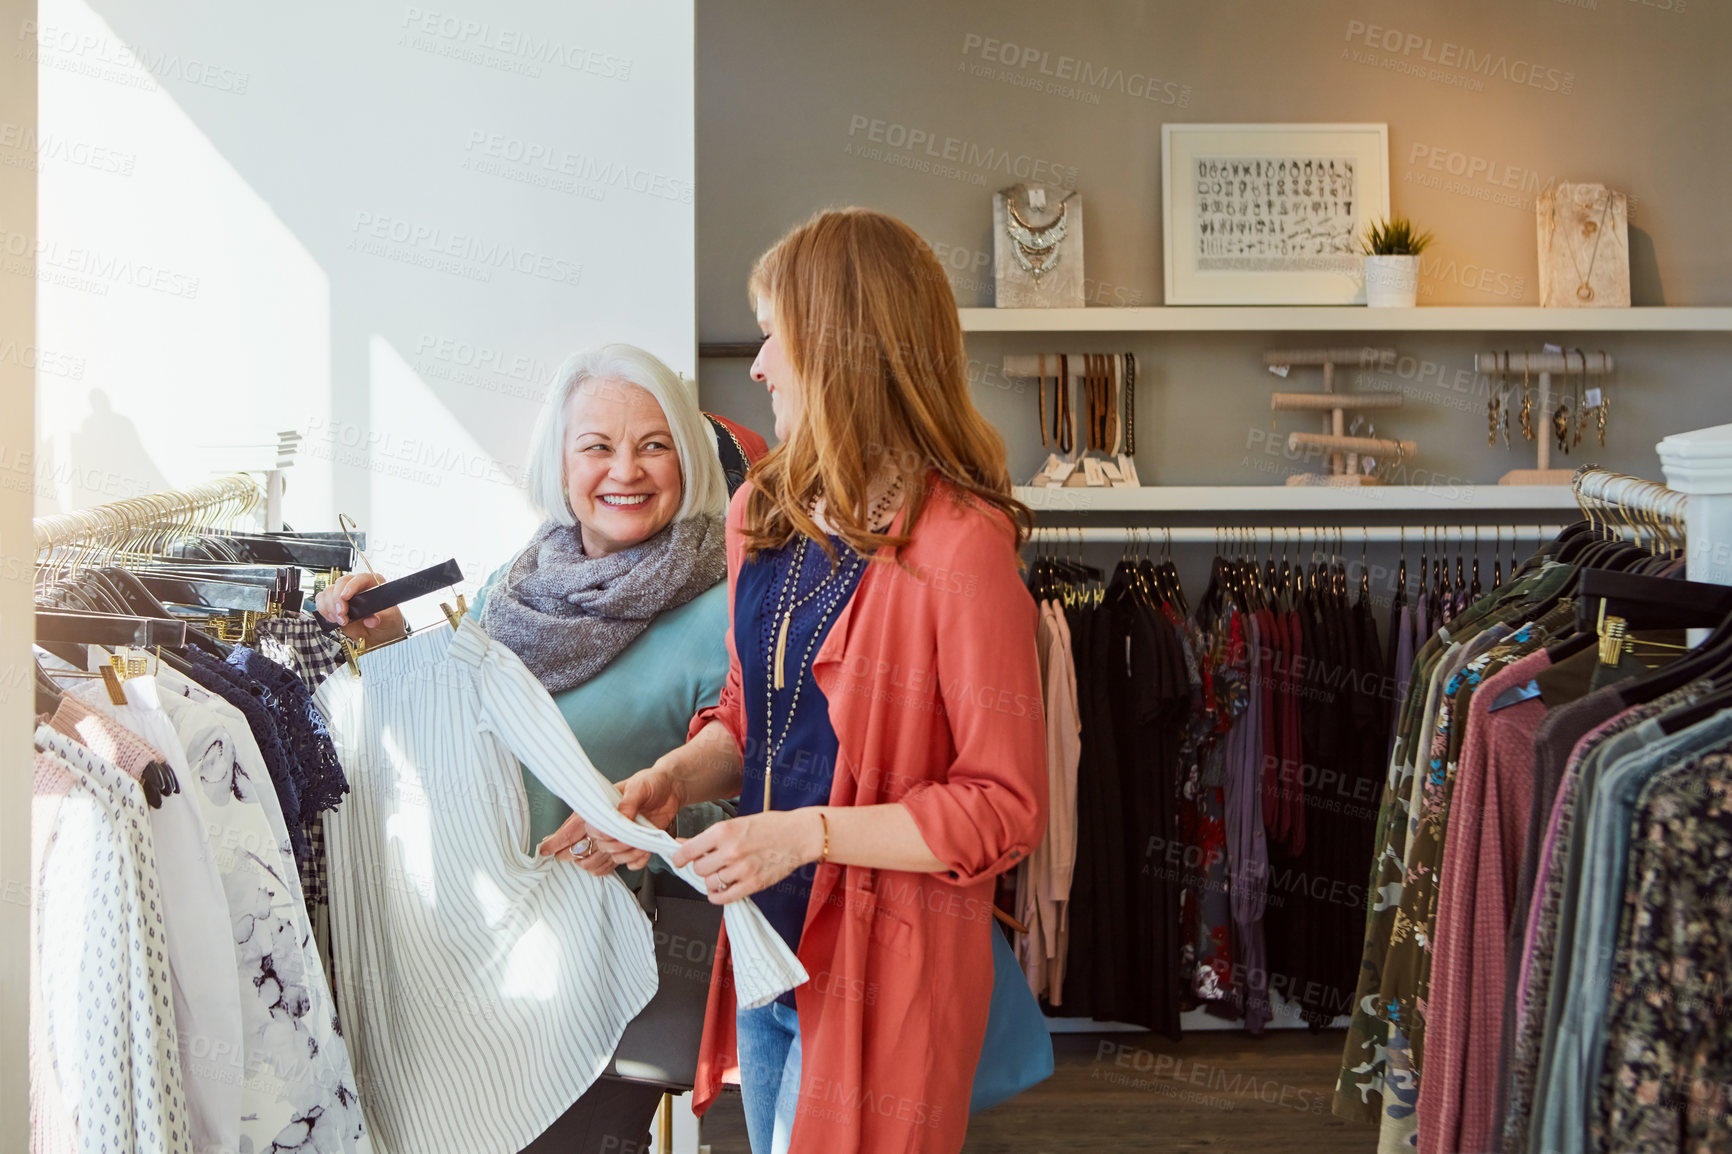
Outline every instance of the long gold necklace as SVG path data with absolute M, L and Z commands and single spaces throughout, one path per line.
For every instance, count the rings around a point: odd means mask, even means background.
M 765 658 L 774 671 L 766 682 L 765 729 L 766 751 L 763 813 L 771 810 L 771 785 L 775 759 L 786 738 L 797 710 L 804 679 L 803 675 L 796 682 L 792 699 L 779 736 L 774 733 L 774 693 L 786 687 L 785 662 L 788 635 L 794 611 L 829 587 L 837 590 L 824 610 L 801 659 L 800 670 L 809 667 L 817 645 L 831 617 L 846 599 L 844 595 L 852 586 L 859 569 L 865 565 L 866 558 L 850 550 L 848 558 L 839 564 L 806 595 L 795 599 L 810 538 L 801 535 L 794 566 L 782 584 L 775 611 L 778 621 L 774 643 Z M 888 489 L 868 508 L 868 525 L 874 527 L 892 512 L 902 487 L 901 475 L 895 475 Z M 838 583 L 835 579 L 845 571 L 846 578 Z
M 1572 244 L 1568 250 L 1574 267 L 1578 274 L 1579 284 L 1576 292 L 1577 298 L 1585 302 L 1594 300 L 1595 293 L 1589 282 L 1597 259 L 1597 253 L 1604 236 L 1604 225 L 1609 212 L 1614 194 L 1608 189 L 1600 220 L 1594 227 L 1595 241 L 1591 254 L 1587 272 L 1583 274 L 1577 254 L 1577 245 Z
M 780 617 L 774 647 L 774 675 L 766 684 L 765 729 L 765 773 L 762 812 L 771 811 L 771 785 L 775 760 L 797 714 L 805 677 L 798 678 L 779 737 L 774 731 L 774 693 L 784 687 L 784 664 L 787 636 L 794 610 L 828 588 L 836 590 L 824 610 L 801 659 L 801 671 L 809 666 L 818 643 L 832 614 L 839 608 L 858 568 L 864 564 L 864 559 L 850 551 L 850 558 L 838 565 L 806 595 L 782 610 L 783 604 L 797 588 L 810 538 L 802 535 L 797 551 L 795 566 L 783 584 L 777 607 Z M 836 577 L 844 572 L 846 566 L 847 578 L 837 583 Z

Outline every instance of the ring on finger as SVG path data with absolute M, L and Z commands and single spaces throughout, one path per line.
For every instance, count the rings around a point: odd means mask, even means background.
M 591 837 L 585 836 L 571 846 L 568 851 L 575 860 L 583 860 L 594 854 L 596 847 Z

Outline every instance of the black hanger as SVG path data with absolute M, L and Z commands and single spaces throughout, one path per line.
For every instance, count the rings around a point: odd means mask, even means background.
M 150 648 L 160 645 L 179 648 L 185 644 L 188 631 L 186 624 L 179 621 L 98 613 L 37 609 L 35 613 L 35 634 L 38 642 L 45 642 Z
M 1702 643 L 1677 660 L 1629 681 L 1621 691 L 1622 700 L 1632 705 L 1646 703 L 1700 679 L 1706 678 L 1718 682 L 1732 672 L 1732 615 L 1728 615 Z
M 101 579 L 116 596 L 125 610 L 138 616 L 174 621 L 178 619 L 133 572 L 123 568 L 112 567 L 91 571 L 89 575 Z M 202 649 L 220 660 L 227 658 L 233 647 L 196 628 L 186 627 L 184 645 L 173 646 L 178 649 L 191 645 Z M 180 672 L 191 677 L 193 667 L 178 654 L 163 653 L 163 659 Z
M 455 558 L 407 576 L 384 583 L 358 593 L 349 599 L 349 617 L 351 621 L 362 620 L 421 596 L 458 584 L 464 579 Z
M 1408 580 L 1405 531 L 1404 526 L 1399 533 L 1400 549 L 1398 557 L 1397 587 L 1391 602 L 1392 619 L 1398 616 L 1408 603 Z
M 91 576 L 99 578 L 107 583 L 126 610 L 139 616 L 172 619 L 174 615 L 131 571 L 118 567 L 106 567 L 89 572 Z
M 218 542 L 237 558 L 247 561 L 294 565 L 314 570 L 339 569 L 346 571 L 354 567 L 354 549 L 345 541 L 334 542 L 311 540 L 298 535 L 225 535 L 194 538 L 175 543 L 165 555 L 183 557 L 195 556 L 186 551 L 197 543 L 207 541 Z
M 1429 533 L 1422 533 L 1418 569 L 1418 586 L 1415 598 L 1416 604 L 1424 605 L 1428 603 L 1427 561 L 1427 548 L 1429 544 Z
M 1210 573 L 1205 589 L 1198 602 L 1197 609 L 1198 621 L 1206 628 L 1211 627 L 1219 618 L 1222 604 L 1225 594 L 1225 562 L 1221 554 L 1220 543 L 1218 539 L 1215 554 L 1211 562 Z
M 1478 526 L 1475 526 L 1471 574 L 1471 582 L 1468 589 L 1469 603 L 1478 601 L 1482 594 L 1482 590 L 1480 574 L 1480 550 Z
M 41 716 L 51 715 L 58 709 L 63 694 L 38 661 L 33 658 L 34 674 L 34 710 L 36 715 Z
M 1576 627 L 1584 631 L 1596 631 L 1603 602 L 1606 615 L 1623 618 L 1632 632 L 1689 628 L 1711 628 L 1732 615 L 1732 586 L 1728 586 L 1604 569 L 1583 569 L 1577 578 Z
M 268 533 L 254 535 L 270 538 L 283 537 L 317 543 L 340 544 L 348 544 L 359 550 L 365 550 L 367 543 L 367 532 L 361 529 L 355 528 L 326 531 L 312 530 L 295 530 L 286 526 L 280 533 Z
M 181 578 L 226 581 L 275 587 L 281 583 L 281 574 L 287 571 L 299 572 L 297 567 L 223 561 L 183 560 L 153 558 L 129 564 L 129 569 L 136 574 Z
M 269 608 L 272 586 L 247 582 L 163 575 L 151 572 L 136 573 L 137 581 L 161 601 L 202 608 L 264 612 Z
M 1554 539 L 1552 553 L 1554 560 L 1563 563 L 1569 563 L 1585 550 L 1594 545 L 1602 542 L 1606 539 L 1586 520 L 1580 520 L 1564 527 Z

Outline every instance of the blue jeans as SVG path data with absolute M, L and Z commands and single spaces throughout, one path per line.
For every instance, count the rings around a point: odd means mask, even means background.
M 742 1098 L 752 1154 L 787 1154 L 800 1093 L 801 1050 L 796 1010 L 777 1001 L 757 1009 L 737 1011 L 736 1027 Z

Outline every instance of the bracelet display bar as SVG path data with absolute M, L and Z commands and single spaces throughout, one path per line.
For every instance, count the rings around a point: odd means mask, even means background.
M 1295 432 L 1288 436 L 1289 452 L 1308 446 L 1329 451 L 1327 474 L 1299 473 L 1287 478 L 1287 485 L 1355 486 L 1381 484 L 1378 478 L 1360 472 L 1357 461 L 1362 454 L 1393 454 L 1402 459 L 1417 454 L 1415 442 L 1348 436 L 1345 426 L 1346 410 L 1401 407 L 1403 400 L 1401 393 L 1385 392 L 1353 394 L 1335 393 L 1335 366 L 1339 364 L 1370 369 L 1392 369 L 1396 363 L 1397 352 L 1391 348 L 1345 347 L 1338 348 L 1270 350 L 1264 354 L 1264 365 L 1284 376 L 1291 366 L 1322 367 L 1323 394 L 1274 393 L 1271 400 L 1271 410 L 1326 411 L 1323 434 Z

